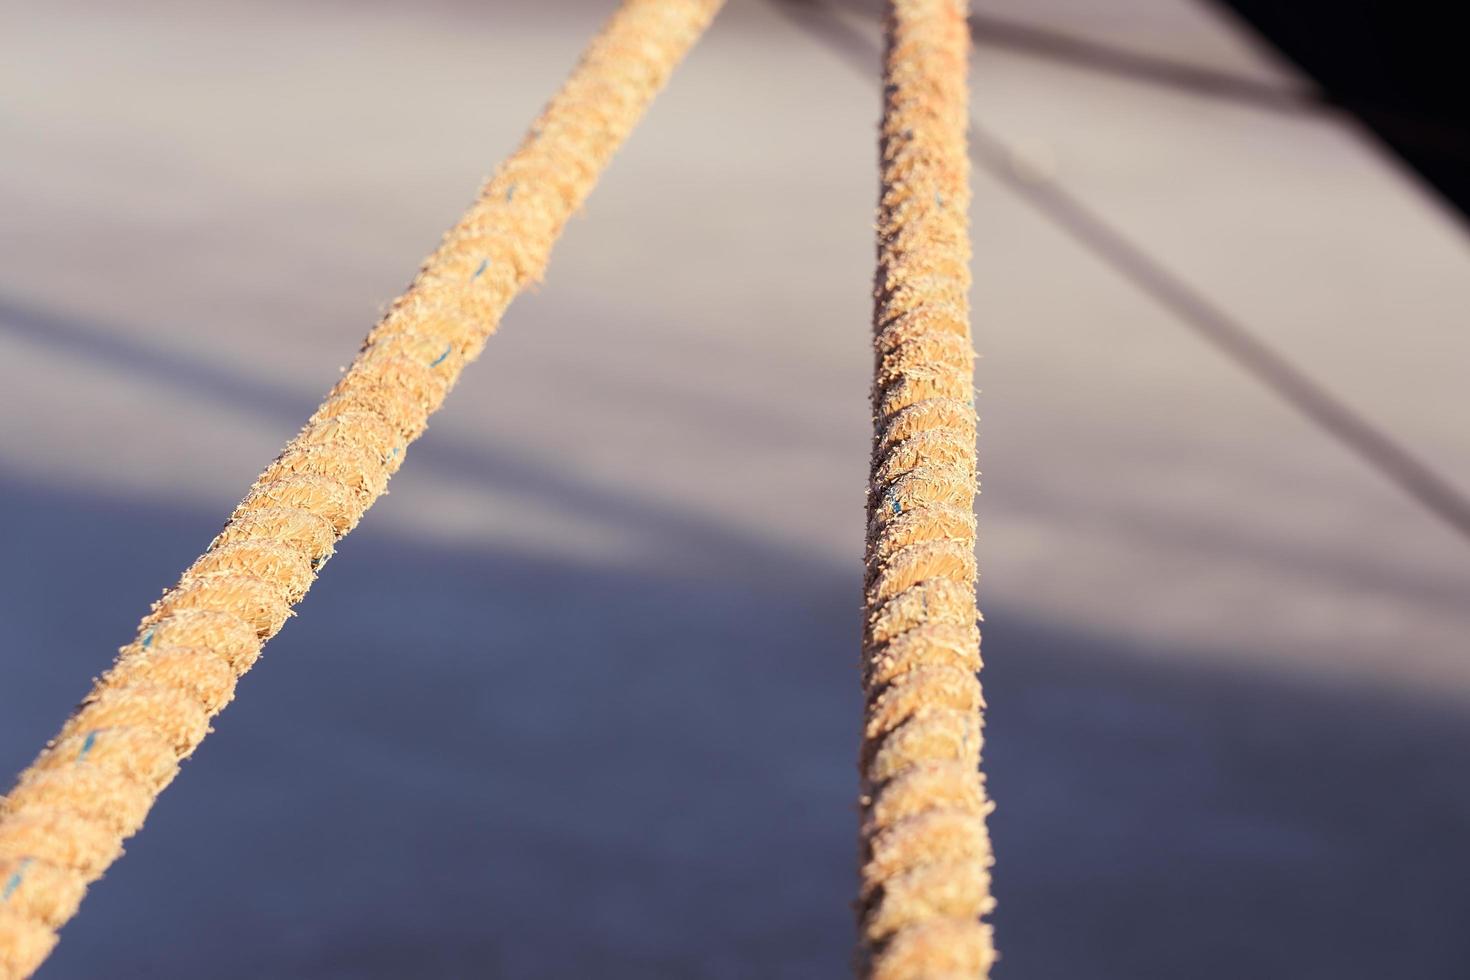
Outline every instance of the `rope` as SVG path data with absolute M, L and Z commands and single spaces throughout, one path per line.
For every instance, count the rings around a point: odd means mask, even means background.
M 966 146 L 968 33 L 964 0 L 891 0 L 887 19 L 875 313 L 874 450 L 869 494 L 863 680 L 867 705 L 861 753 L 862 798 L 859 966 L 871 980 L 911 980 L 986 976 L 995 957 L 991 927 L 980 919 L 994 907 L 990 892 L 991 851 L 984 820 L 990 809 L 979 770 L 982 702 L 975 588 L 975 521 L 972 508 L 977 485 L 972 374 L 974 357 L 969 328 L 968 158 Z
M 262 474 L 206 551 L 141 622 L 138 633 L 0 805 L 0 980 L 29 977 L 57 942 L 56 930 L 75 914 L 87 886 L 121 855 L 123 841 L 139 829 L 154 801 L 209 730 L 211 720 L 233 697 L 237 679 L 258 659 L 262 644 L 280 629 L 335 548 L 377 497 L 468 362 L 477 356 L 513 298 L 543 274 L 553 242 L 676 65 L 718 10 L 721 0 L 625 0 L 523 140 L 375 328 L 352 365 L 298 435 Z

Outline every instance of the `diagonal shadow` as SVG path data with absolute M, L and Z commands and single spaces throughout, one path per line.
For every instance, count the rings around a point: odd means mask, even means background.
M 1431 462 L 1324 385 L 1265 340 L 1261 335 L 1150 255 L 1148 251 L 1062 186 L 1021 164 L 1005 141 L 971 118 L 969 128 L 971 160 L 1117 274 L 1128 281 L 1313 426 L 1347 450 L 1459 536 L 1470 542 L 1470 496 Z M 775 8 L 842 57 L 853 68 L 876 81 L 879 53 L 872 42 L 836 15 L 828 0 L 771 0 Z
M 624 527 L 646 540 L 653 555 L 670 542 L 678 541 L 681 555 L 717 555 L 719 562 L 759 575 L 769 555 L 769 545 L 755 545 L 747 531 L 718 525 L 672 503 L 650 499 L 572 478 L 551 466 L 504 447 L 482 444 L 471 446 L 434 437 L 432 433 L 412 446 L 413 468 L 540 501 L 612 526 Z M 40 347 L 120 371 L 201 400 L 270 421 L 291 433 L 306 420 L 320 395 L 306 395 L 295 388 L 245 374 L 187 353 L 133 338 L 133 332 L 113 325 L 65 315 L 0 295 L 0 332 Z M 812 559 L 792 547 L 782 560 L 804 568 Z
M 1470 160 L 1470 137 L 1463 129 L 1438 118 L 1356 93 L 1263 81 L 1235 73 L 1098 40 L 1078 34 L 986 12 L 969 14 L 971 40 L 978 47 L 1009 51 L 1079 71 L 1108 76 L 1197 97 L 1288 116 L 1308 117 L 1355 116 L 1390 142 L 1404 148 L 1435 153 L 1455 162 Z M 845 0 L 840 7 L 870 18 L 881 16 L 872 4 Z M 817 5 L 820 0 L 781 0 L 796 7 Z

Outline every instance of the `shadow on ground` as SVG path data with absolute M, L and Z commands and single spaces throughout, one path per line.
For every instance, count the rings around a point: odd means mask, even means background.
M 371 522 L 354 536 L 262 662 L 116 869 L 94 891 L 43 977 L 841 977 L 847 964 L 854 825 L 856 569 L 823 568 L 769 548 L 762 576 L 669 576 L 630 567 L 589 567 L 517 553 L 430 546 L 376 533 Z M 1179 665 L 992 609 L 987 632 L 989 727 L 1005 978 L 1459 977 L 1470 958 L 1467 820 L 1470 725 L 1448 709 Z M 220 516 L 126 503 L 7 480 L 0 483 L 9 561 L 0 600 L 10 642 L 0 656 L 0 765 L 11 773 L 27 762 L 152 597 L 207 541 Z

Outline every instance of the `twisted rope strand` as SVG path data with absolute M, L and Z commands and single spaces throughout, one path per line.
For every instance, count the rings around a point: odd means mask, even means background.
M 860 757 L 862 799 L 859 969 L 872 980 L 926 980 L 987 976 L 995 957 L 989 924 L 991 852 L 984 819 L 991 809 L 978 768 L 983 704 L 975 592 L 975 522 L 972 508 L 977 485 L 969 307 L 969 165 L 966 146 L 968 33 L 965 0 L 890 0 L 887 20 L 875 311 L 874 442 L 868 509 L 863 677 L 866 713 Z
M 139 633 L 0 804 L 0 980 L 29 977 L 58 941 L 56 931 L 75 913 L 87 886 L 121 855 L 123 841 L 139 829 L 155 799 L 210 729 L 210 719 L 233 698 L 236 682 L 285 622 L 341 539 L 373 504 L 468 362 L 477 356 L 513 297 L 543 274 L 553 242 L 674 68 L 711 20 L 722 0 L 624 0 L 522 142 L 373 330 L 352 365 L 298 435 L 262 474 L 211 545 L 140 623 Z

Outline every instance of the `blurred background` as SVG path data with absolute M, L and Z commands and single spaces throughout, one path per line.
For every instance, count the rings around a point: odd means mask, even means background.
M 981 131 L 972 220 L 983 494 L 978 503 L 1001 978 L 1460 978 L 1470 973 L 1470 716 L 1467 369 L 1470 257 L 1462 214 L 1465 130 L 1437 81 L 1444 33 L 1397 34 L 1353 6 L 1228 9 L 1198 0 L 976 0 L 973 116 Z M 844 977 L 852 943 L 861 546 L 866 475 L 878 25 L 875 5 L 734 1 L 679 72 L 560 243 L 543 289 L 518 301 L 379 504 L 239 690 L 240 695 L 64 936 L 43 977 Z M 336 378 L 364 333 L 560 82 L 614 2 L 18 2 L 0 7 L 0 541 L 0 770 L 21 769 Z

